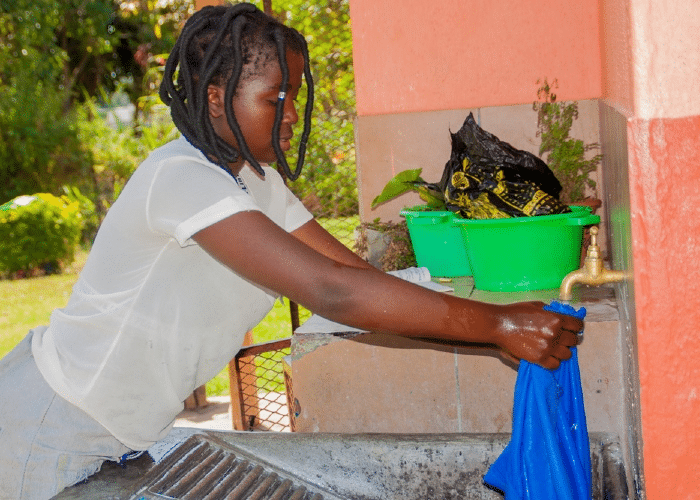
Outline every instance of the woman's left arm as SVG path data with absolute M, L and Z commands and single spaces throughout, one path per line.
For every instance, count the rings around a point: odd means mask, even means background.
M 376 269 L 345 246 L 319 224 L 316 220 L 312 219 L 297 229 L 291 232 L 294 237 L 319 253 L 337 262 L 354 267 Z

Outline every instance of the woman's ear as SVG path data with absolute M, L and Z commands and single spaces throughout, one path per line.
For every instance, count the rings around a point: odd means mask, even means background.
M 223 105 L 225 93 L 225 90 L 221 87 L 214 85 L 209 85 L 207 91 L 209 113 L 212 118 L 218 118 L 225 115 L 225 110 Z

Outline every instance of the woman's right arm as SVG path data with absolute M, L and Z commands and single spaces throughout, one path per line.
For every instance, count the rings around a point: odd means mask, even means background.
M 213 257 L 246 279 L 277 292 L 330 320 L 375 332 L 382 332 L 411 337 L 494 344 L 511 356 L 537 363 L 548 368 L 556 368 L 561 360 L 571 357 L 570 347 L 576 344 L 578 331 L 582 330 L 582 322 L 577 319 L 543 311 L 539 302 L 504 305 L 485 304 L 431 291 L 369 267 L 349 265 L 323 255 L 304 242 L 281 229 L 261 212 L 250 211 L 235 214 L 195 234 L 193 239 Z

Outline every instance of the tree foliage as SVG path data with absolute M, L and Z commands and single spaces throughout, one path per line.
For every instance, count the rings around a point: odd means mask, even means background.
M 126 85 L 130 95 L 135 99 L 151 89 L 140 86 L 148 71 L 151 60 L 170 50 L 179 32 L 180 25 L 193 12 L 194 0 L 0 0 L 0 69 L 4 83 L 18 65 L 29 70 L 36 80 L 56 85 L 67 91 L 66 98 L 80 99 L 85 95 L 96 96 L 101 89 L 110 92 L 118 85 Z
M 175 43 L 181 27 L 194 10 L 194 0 L 131 0 L 115 2 L 119 5 L 114 11 L 107 29 L 117 37 L 111 57 L 111 72 L 104 75 L 104 81 L 100 82 L 103 89 L 109 92 L 115 89 L 115 83 L 126 84 L 125 89 L 132 102 L 136 103 L 138 98 L 156 91 L 159 80 L 159 69 Z
M 0 204 L 18 195 L 39 192 L 61 193 L 62 185 L 75 184 L 100 207 L 110 204 L 141 158 L 143 141 L 156 144 L 170 136 L 172 130 L 160 120 L 153 129 L 147 110 L 153 103 L 165 57 L 172 47 L 184 21 L 194 9 L 194 0 L 0 0 Z M 352 64 L 352 47 L 348 0 L 272 0 L 275 15 L 304 34 L 308 40 L 316 90 L 316 97 L 312 132 L 307 151 L 307 162 L 301 177 L 291 188 L 321 217 L 357 214 L 353 121 L 355 117 L 355 97 Z M 115 90 L 122 91 L 135 106 L 136 115 L 131 129 L 108 130 L 94 105 L 107 106 Z
M 80 139 L 76 102 L 109 94 L 116 88 L 123 89 L 133 102 L 137 102 L 140 96 L 153 91 L 155 83 L 160 54 L 170 50 L 179 31 L 180 24 L 193 9 L 194 0 L 148 0 L 128 1 L 106 0 L 0 0 L 0 203 L 18 195 L 36 192 L 59 192 L 62 185 L 71 182 L 82 184 L 91 179 L 92 153 Z
M 31 77 L 43 81 L 55 81 L 65 60 L 65 54 L 58 50 L 55 41 L 54 28 L 61 20 L 60 2 L 53 0 L 0 0 L 0 81 L 5 85 L 16 82 L 16 76 Z M 16 69 L 21 71 L 15 74 Z

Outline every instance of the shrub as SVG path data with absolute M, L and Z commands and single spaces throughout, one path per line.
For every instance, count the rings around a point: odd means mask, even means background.
M 66 197 L 57 197 L 47 193 L 40 193 L 32 196 L 21 196 L 2 206 L 0 212 L 0 274 L 7 276 L 24 276 L 42 272 L 48 274 L 60 272 L 62 266 L 71 263 L 81 234 L 82 221 L 79 204 L 71 201 Z
M 359 214 L 358 195 L 356 181 L 356 159 L 353 124 L 356 115 L 355 106 L 355 90 L 352 53 L 352 38 L 348 0 L 327 0 L 323 2 L 314 2 L 307 0 L 289 0 L 284 3 L 285 21 L 311 39 L 309 45 L 309 56 L 314 79 L 315 95 L 311 138 L 308 143 L 305 166 L 298 180 L 290 184 L 290 188 L 317 217 L 341 217 Z M 303 111 L 305 102 L 304 95 L 299 95 L 298 109 Z M 290 154 L 287 161 L 296 162 L 296 157 Z M 296 137 L 300 136 L 300 122 Z

